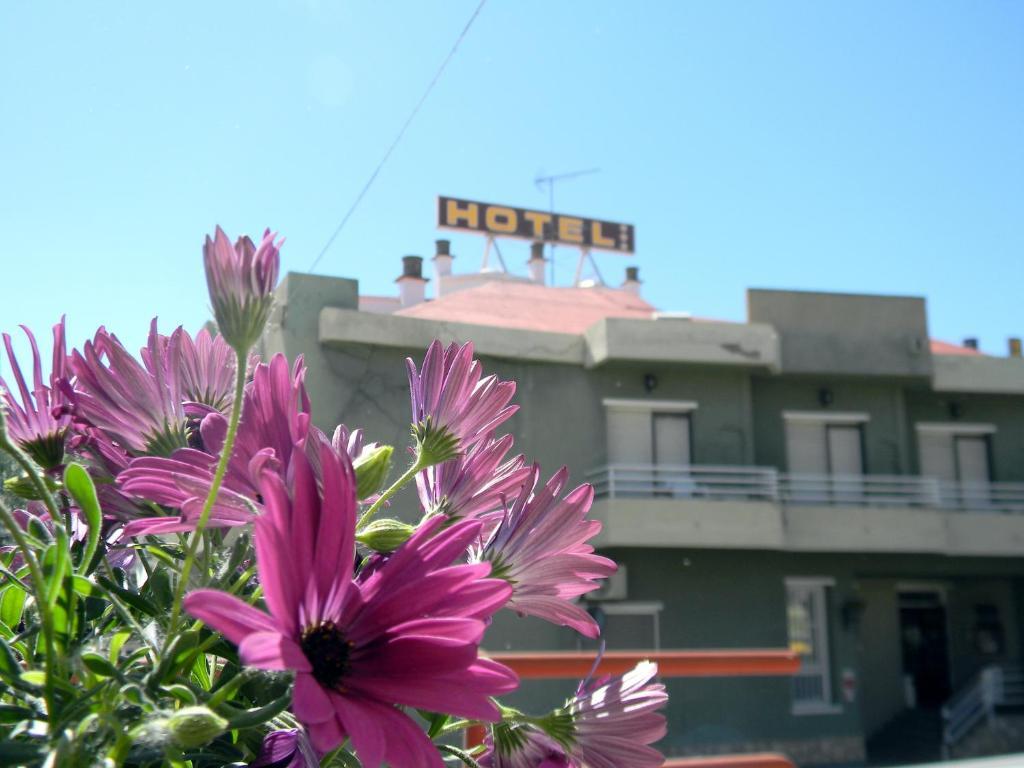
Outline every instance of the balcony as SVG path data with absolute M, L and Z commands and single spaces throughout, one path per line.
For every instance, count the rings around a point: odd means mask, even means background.
M 771 468 L 719 466 L 610 465 L 587 473 L 596 491 L 594 514 L 606 524 L 599 543 L 606 546 L 725 547 L 804 551 L 913 552 L 953 555 L 1024 555 L 1024 483 L 957 483 L 916 476 L 836 476 L 780 473 Z

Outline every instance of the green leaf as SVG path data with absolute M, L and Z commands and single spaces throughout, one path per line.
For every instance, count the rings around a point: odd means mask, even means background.
M 81 655 L 82 662 L 88 670 L 99 677 L 110 678 L 120 678 L 121 674 L 118 669 L 105 658 L 99 654 L 92 652 L 86 652 Z
M 192 668 L 196 654 L 201 653 L 198 649 L 200 633 L 194 630 L 189 630 L 183 632 L 173 639 L 156 669 L 152 673 L 151 679 L 159 685 L 177 676 L 182 669 Z
M 15 766 L 38 765 L 44 755 L 44 744 L 22 741 L 5 741 L 0 752 L 0 766 Z
M 0 725 L 9 725 L 24 721 L 35 719 L 35 712 L 31 709 L 19 706 L 7 704 L 0 704 Z M 1 752 L 5 747 L 0 747 Z
M 178 684 L 174 684 L 165 687 L 165 692 L 170 695 L 178 701 L 187 706 L 198 704 L 198 699 L 191 689 L 184 685 Z
M 86 470 L 79 464 L 73 462 L 67 465 L 64 474 L 64 485 L 82 512 L 88 527 L 88 534 L 84 550 L 76 572 L 87 574 L 91 572 L 91 565 L 99 543 L 102 525 L 102 515 L 94 483 Z
M 125 589 L 115 583 L 105 576 L 99 576 L 98 579 L 99 584 L 133 608 L 153 618 L 164 618 L 163 614 L 160 609 L 151 602 L 137 593 Z
M 287 691 L 284 695 L 262 707 L 240 711 L 225 703 L 218 711 L 228 717 L 229 723 L 228 728 L 233 730 L 247 728 L 262 724 L 270 720 L 285 711 L 291 703 L 291 691 Z
M 58 523 L 55 527 L 58 532 L 58 540 L 49 546 L 43 556 L 43 568 L 46 585 L 46 601 L 51 607 L 56 603 L 64 583 L 64 577 L 70 570 L 70 557 L 66 544 L 66 534 L 62 537 L 63 530 Z
M 323 757 L 320 764 L 321 768 L 361 768 L 361 765 L 357 758 L 350 752 L 342 748 L 338 748 Z
M 40 670 L 31 670 L 20 673 L 20 681 L 35 687 L 40 687 L 44 686 L 46 680 L 46 676 L 44 672 Z
M 23 671 L 11 648 L 5 640 L 0 640 L 0 678 L 12 684 L 19 679 Z
M 73 575 L 72 580 L 73 589 L 76 593 L 84 597 L 91 597 L 98 596 L 103 593 L 95 584 L 84 577 L 79 575 Z
M 0 620 L 4 624 L 13 629 L 20 624 L 26 599 L 26 593 L 19 587 L 15 585 L 11 585 L 5 589 L 0 597 Z
M 113 664 L 117 664 L 120 651 L 124 644 L 131 636 L 130 632 L 125 631 L 115 634 L 111 640 L 109 651 L 109 661 Z

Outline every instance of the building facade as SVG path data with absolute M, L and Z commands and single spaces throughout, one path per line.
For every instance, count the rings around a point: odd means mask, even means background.
M 804 662 L 796 678 L 670 679 L 669 734 L 662 747 L 669 756 L 770 749 L 787 753 L 802 765 L 860 765 L 893 728 L 915 713 L 941 722 L 940 707 L 981 697 L 991 711 L 994 684 L 1009 698 L 1014 665 L 1021 661 L 1024 617 L 1024 361 L 930 341 L 923 298 L 749 290 L 747 323 L 717 322 L 657 312 L 639 296 L 635 269 L 623 288 L 543 286 L 543 267 L 526 279 L 500 274 L 453 275 L 446 243 L 440 242 L 433 300 L 427 301 L 418 262 L 406 261 L 398 299 L 360 296 L 356 280 L 288 274 L 262 350 L 304 356 L 316 422 L 326 430 L 341 422 L 365 427 L 372 440 L 408 444 L 406 356 L 419 358 L 430 340 L 473 341 L 486 370 L 517 381 L 520 411 L 509 424 L 518 450 L 541 465 L 544 478 L 566 463 L 575 481 L 593 483 L 598 494 L 592 514 L 605 524 L 596 545 L 622 568 L 589 603 L 610 649 L 796 648 Z M 574 633 L 532 620 L 503 615 L 488 635 L 492 648 L 580 648 Z M 944 724 L 952 738 L 974 729 L 974 704 Z M 568 693 L 551 683 L 524 690 L 523 698 L 538 702 Z

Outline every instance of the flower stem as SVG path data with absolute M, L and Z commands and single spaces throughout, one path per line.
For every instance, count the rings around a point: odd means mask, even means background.
M 416 476 L 416 474 L 429 466 L 422 458 L 422 453 L 418 451 L 416 460 L 413 463 L 401 477 L 385 491 L 377 499 L 363 514 L 360 518 L 357 525 L 357 530 L 366 525 L 372 518 L 383 504 L 388 500 L 411 480 Z
M 54 643 L 54 634 L 52 614 L 47 599 L 47 587 L 42 570 L 20 527 L 7 507 L 0 501 L 0 519 L 21 551 L 30 571 L 34 597 L 42 626 L 45 646 L 45 699 L 47 707 L 47 719 L 51 724 L 56 716 L 54 689 L 53 666 L 57 658 Z
M 45 675 L 44 697 L 46 702 L 48 723 L 52 724 L 56 714 L 56 701 L 54 687 L 54 665 L 58 660 L 55 648 L 53 618 L 50 605 L 47 599 L 48 589 L 41 567 L 22 530 L 8 508 L 0 501 L 0 519 L 22 553 L 31 575 L 32 589 L 42 625 L 45 649 L 44 671 Z M 60 518 L 55 500 L 32 462 L 18 446 L 9 438 L 4 410 L 0 406 L 0 449 L 10 454 L 28 475 L 37 491 L 45 501 L 54 526 L 60 525 Z
M 214 476 L 201 514 L 190 540 L 174 597 L 166 642 L 169 644 L 175 633 L 181 609 L 181 605 L 198 549 L 226 472 L 231 457 L 242 410 L 247 363 L 247 353 L 236 351 L 236 376 L 234 397 L 227 430 Z

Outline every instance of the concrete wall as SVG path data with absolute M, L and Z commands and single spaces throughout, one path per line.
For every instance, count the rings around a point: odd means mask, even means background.
M 867 630 L 859 633 L 860 673 L 861 688 L 860 707 L 865 736 L 870 737 L 905 708 L 898 600 L 892 580 L 860 579 L 857 591 L 864 604 L 861 626 Z
M 930 377 L 932 369 L 924 298 L 898 297 L 752 289 L 747 292 L 749 322 L 770 324 L 780 335 L 782 369 L 784 373 L 830 373 L 834 374 Z

